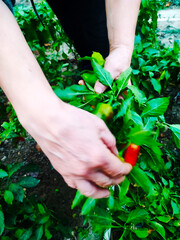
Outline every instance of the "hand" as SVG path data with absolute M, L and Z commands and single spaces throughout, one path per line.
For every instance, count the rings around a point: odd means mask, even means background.
M 111 50 L 109 55 L 106 59 L 104 67 L 106 70 L 110 72 L 113 78 L 113 79 L 117 79 L 121 73 L 130 67 L 132 51 L 128 47 L 124 46 L 120 46 Z M 94 88 L 96 93 L 101 93 L 103 92 L 108 88 L 102 84 L 98 81 L 97 81 Z M 131 81 L 129 81 L 129 85 L 131 85 Z
M 65 103 L 62 103 L 58 98 L 58 101 L 52 104 L 51 109 L 46 108 L 33 113 L 32 119 L 26 119 L 26 122 L 21 121 L 23 125 L 38 143 L 43 151 L 49 159 L 56 170 L 61 174 L 65 181 L 70 187 L 79 189 L 81 193 L 89 197 L 98 198 L 108 197 L 109 191 L 105 187 L 118 184 L 124 180 L 124 176 L 130 172 L 131 168 L 130 164 L 123 163 L 114 155 L 118 154 L 116 147 L 116 142 L 114 137 L 108 129 L 103 121 L 94 115 Z

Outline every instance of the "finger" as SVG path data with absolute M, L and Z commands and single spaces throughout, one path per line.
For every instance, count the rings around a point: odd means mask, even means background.
M 98 171 L 99 172 L 94 172 L 91 174 L 90 175 L 88 179 L 89 180 L 94 183 L 98 186 L 103 188 L 108 187 L 112 185 L 115 185 L 119 184 L 124 181 L 124 176 L 118 176 L 114 178 L 111 178 L 103 173 Z
M 80 85 L 85 85 L 85 81 L 83 80 L 79 80 L 78 83 Z
M 118 176 L 123 176 L 129 174 L 129 173 L 132 169 L 132 167 L 131 165 L 127 163 L 123 163 L 120 159 L 113 154 L 107 149 L 105 150 L 109 152 L 104 156 L 105 158 L 105 163 L 101 166 L 104 173 L 112 178 L 114 178 Z M 105 151 L 104 152 L 105 154 Z
M 102 84 L 98 81 L 96 81 L 94 88 L 95 92 L 100 94 L 101 93 L 102 93 L 108 88 Z
M 76 189 L 77 187 L 74 180 L 73 180 L 68 177 L 64 177 L 63 175 L 64 180 L 69 187 L 74 188 Z
M 116 145 L 116 140 L 115 138 L 107 127 L 103 129 L 100 133 L 100 137 L 103 142 L 112 153 L 118 156 L 118 151 Z
M 106 189 L 101 188 L 95 185 L 89 181 L 85 180 L 83 180 L 79 179 L 81 180 L 76 180 L 76 184 L 77 188 L 81 193 L 82 194 L 88 197 L 94 198 L 96 199 L 103 198 L 107 198 L 109 195 L 109 191 Z

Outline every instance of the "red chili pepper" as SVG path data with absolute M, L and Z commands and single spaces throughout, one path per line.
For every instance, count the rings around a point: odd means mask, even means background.
M 134 167 L 137 161 L 140 150 L 140 146 L 139 146 L 135 144 L 131 143 L 124 152 L 123 155 L 123 156 L 125 160 L 125 162 L 130 164 Z

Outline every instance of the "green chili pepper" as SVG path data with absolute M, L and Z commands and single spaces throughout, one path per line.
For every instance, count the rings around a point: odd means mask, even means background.
M 93 113 L 100 118 L 105 121 L 106 121 L 112 118 L 113 114 L 113 110 L 111 105 L 106 103 L 99 103 L 96 107 L 96 108 Z
M 94 86 L 97 80 L 97 78 L 95 74 L 93 73 L 83 73 L 81 76 L 85 82 L 86 83 L 91 84 L 89 85 Z

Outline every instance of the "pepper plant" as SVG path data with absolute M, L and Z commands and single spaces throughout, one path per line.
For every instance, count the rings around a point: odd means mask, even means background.
M 109 128 L 116 138 L 120 159 L 123 160 L 123 154 L 130 144 L 134 144 L 141 147 L 140 155 L 136 165 L 121 185 L 109 188 L 111 194 L 108 199 L 97 200 L 84 197 L 78 191 L 73 202 L 72 207 L 73 208 L 81 203 L 81 213 L 90 224 L 93 230 L 101 235 L 106 233 L 110 228 L 114 229 L 110 239 L 127 239 L 127 235 L 131 239 L 172 239 L 177 227 L 179 226 L 180 220 L 178 189 L 173 181 L 165 179 L 171 167 L 169 163 L 164 161 L 163 156 L 163 146 L 159 141 L 158 137 L 161 132 L 168 128 L 172 133 L 176 146 L 180 149 L 180 124 L 167 124 L 164 116 L 169 104 L 169 98 L 165 97 L 156 97 L 141 90 L 136 83 L 129 86 L 128 82 L 132 72 L 131 68 L 128 69 L 114 82 L 109 72 L 103 68 L 104 62 L 102 56 L 98 53 L 94 52 L 91 57 L 84 57 L 83 59 L 91 61 L 93 71 L 88 71 L 81 73 L 86 85 L 74 85 L 61 90 L 58 86 L 54 86 L 54 91 L 62 100 L 95 114 L 104 119 L 105 113 L 111 113 L 107 107 L 110 103 L 113 110 L 113 117 L 106 122 Z M 105 93 L 99 94 L 94 93 L 92 79 L 98 80 L 109 88 Z M 119 99 L 120 94 L 123 98 Z M 101 101 L 101 107 L 98 106 Z

